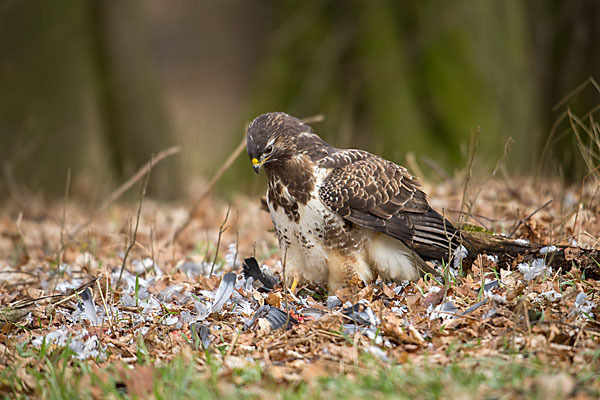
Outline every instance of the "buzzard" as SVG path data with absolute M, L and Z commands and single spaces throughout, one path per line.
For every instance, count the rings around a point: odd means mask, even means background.
M 362 150 L 336 148 L 326 143 L 306 123 L 281 111 L 259 115 L 249 126 L 247 132 L 247 151 L 256 174 L 264 167 L 268 181 L 266 200 L 286 265 L 286 279 L 327 284 L 330 292 L 359 280 L 370 282 L 378 276 L 396 281 L 405 280 L 416 280 L 424 273 L 436 273 L 424 260 L 449 259 L 456 248 L 461 245 L 461 239 L 456 228 L 430 206 L 417 178 L 409 173 L 406 168 Z

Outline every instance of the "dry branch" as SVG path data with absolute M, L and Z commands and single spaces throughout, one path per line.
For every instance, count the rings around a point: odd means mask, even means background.
M 142 206 L 150 176 L 153 164 L 151 159 L 144 182 L 142 188 L 138 207 L 135 227 L 132 233 L 129 244 L 126 250 L 123 258 L 118 280 L 116 284 L 116 289 L 118 289 L 122 278 L 123 272 L 125 268 L 127 259 L 129 254 L 131 250 L 135 244 L 137 239 L 137 235 L 141 213 Z
M 223 233 L 227 230 L 227 226 L 225 226 L 228 220 L 229 215 L 231 206 L 229 204 L 227 210 L 227 211 L 223 222 L 219 228 L 218 238 L 217 241 L 215 253 L 211 267 L 209 277 L 213 274 L 217 259 L 222 236 Z
M 35 305 L 44 300 L 49 300 L 50 304 L 55 307 L 81 294 L 86 289 L 91 286 L 97 281 L 99 277 L 95 277 L 84 284 L 64 294 L 47 295 L 33 299 L 20 300 L 4 306 L 0 306 L 0 330 L 7 324 L 18 324 L 32 311 Z
M 145 164 L 130 178 L 114 191 L 111 194 L 97 209 L 93 211 L 88 219 L 74 230 L 69 236 L 73 239 L 84 229 L 89 226 L 96 216 L 104 211 L 115 201 L 121 196 L 146 174 L 151 168 L 164 159 L 181 151 L 181 146 L 172 146 L 158 153 L 154 156 Z
M 170 242 L 173 243 L 186 228 L 188 227 L 202 202 L 212 190 L 215 185 L 225 172 L 230 168 L 233 163 L 242 152 L 246 145 L 245 134 L 242 140 L 230 155 L 211 180 L 196 201 L 190 210 L 186 219 L 175 231 L 171 239 L 162 245 L 164 246 Z
M 507 236 L 512 238 L 522 224 L 527 221 L 537 213 L 552 203 L 552 198 L 545 203 L 541 206 L 539 207 L 524 218 L 519 220 L 513 231 Z

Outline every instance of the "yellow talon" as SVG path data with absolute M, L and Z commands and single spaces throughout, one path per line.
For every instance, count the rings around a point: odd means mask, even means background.
M 298 279 L 296 278 L 294 278 L 291 286 L 290 289 L 291 292 L 294 293 L 296 289 L 298 283 Z

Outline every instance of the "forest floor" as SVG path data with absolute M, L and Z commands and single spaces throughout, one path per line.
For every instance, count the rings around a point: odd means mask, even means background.
M 0 395 L 8 397 L 63 398 L 264 398 L 322 398 L 331 396 L 389 398 L 598 398 L 600 394 L 600 283 L 585 276 L 584 267 L 600 269 L 600 265 L 578 265 L 578 248 L 600 248 L 600 193 L 597 185 L 562 187 L 558 182 L 533 183 L 531 179 L 490 180 L 467 189 L 453 182 L 424 186 L 434 207 L 453 221 L 463 220 L 519 241 L 545 245 L 536 261 L 500 263 L 493 257 L 481 253 L 470 268 L 442 267 L 446 285 L 429 277 L 416 282 L 377 282 L 332 293 L 312 284 L 290 291 L 281 284 L 282 263 L 269 215 L 260 209 L 260 199 L 237 196 L 231 204 L 206 197 L 186 229 L 173 241 L 173 231 L 186 220 L 189 207 L 143 199 L 143 203 L 115 203 L 90 220 L 93 210 L 74 200 L 50 204 L 40 199 L 6 202 L 0 216 Z M 573 261 L 570 270 L 554 269 L 549 257 L 555 252 L 562 252 Z M 273 285 L 258 282 L 265 272 Z M 250 272 L 242 273 L 244 262 Z

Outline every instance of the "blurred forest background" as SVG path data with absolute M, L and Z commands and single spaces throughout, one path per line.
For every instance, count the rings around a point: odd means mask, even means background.
M 301 118 L 323 113 L 325 120 L 313 126 L 328 141 L 338 147 L 363 147 L 402 164 L 410 153 L 427 175 L 436 164 L 449 173 L 467 164 L 467 151 L 473 132 L 480 131 L 478 156 L 493 168 L 510 136 L 515 140 L 506 162 L 515 173 L 530 174 L 541 172 L 576 183 L 598 163 L 598 127 L 594 124 L 600 102 L 600 90 L 593 83 L 600 81 L 600 0 L 549 1 L 545 0 L 307 1 L 276 0 L 166 1 L 157 0 L 1 0 L 0 11 L 0 199 L 13 198 L 24 192 L 60 196 L 64 191 L 68 168 L 72 171 L 71 194 L 97 200 L 129 176 L 155 153 L 173 144 L 182 144 L 183 152 L 161 163 L 153 172 L 152 194 L 165 199 L 184 196 L 192 182 L 201 182 L 214 174 L 241 140 L 245 124 L 261 112 L 284 111 Z M 233 187 L 255 190 L 265 181 L 255 177 L 244 153 L 222 180 L 221 194 Z M 585 128 L 578 139 L 565 112 L 570 110 Z

